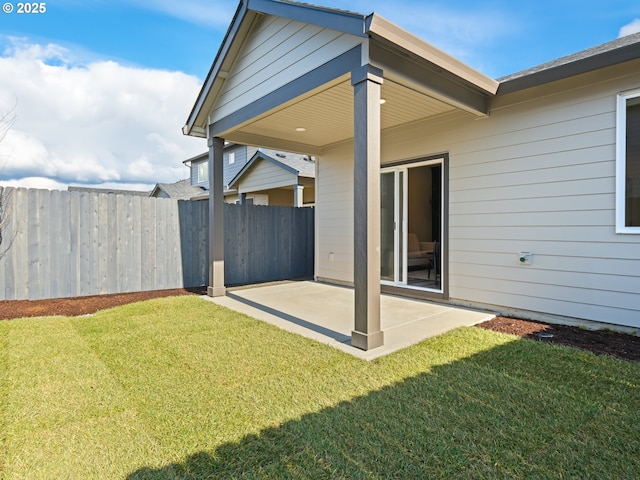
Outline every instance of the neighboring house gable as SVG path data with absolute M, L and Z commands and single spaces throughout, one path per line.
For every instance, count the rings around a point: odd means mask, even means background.
M 227 144 L 224 149 L 223 181 L 226 188 L 232 179 L 258 149 L 257 147 L 233 144 Z M 208 169 L 208 152 L 207 152 L 191 158 L 183 162 L 190 168 L 190 174 L 191 184 L 208 190 L 209 186 Z
M 240 203 L 240 194 L 251 194 L 247 197 L 254 203 L 262 205 L 294 205 L 294 186 L 304 187 L 298 191 L 303 205 L 310 205 L 314 203 L 315 171 L 315 161 L 309 156 L 242 145 L 229 144 L 224 147 L 223 161 L 224 191 L 225 203 Z M 208 171 L 208 153 L 204 153 L 184 161 L 190 168 L 190 184 L 208 191 L 209 186 Z M 206 196 L 201 193 L 193 199 L 205 200 Z
M 268 151 L 258 151 L 230 182 L 229 188 L 236 190 L 241 197 L 261 193 L 268 196 L 270 205 L 285 205 L 301 206 L 305 204 L 312 204 L 314 200 L 315 174 L 315 161 L 308 156 L 266 150 Z

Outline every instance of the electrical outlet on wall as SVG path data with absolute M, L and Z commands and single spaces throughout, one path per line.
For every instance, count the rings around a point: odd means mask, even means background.
M 523 251 L 518 253 L 518 260 L 519 264 L 524 265 L 531 265 L 532 263 L 532 259 L 533 253 L 528 251 Z

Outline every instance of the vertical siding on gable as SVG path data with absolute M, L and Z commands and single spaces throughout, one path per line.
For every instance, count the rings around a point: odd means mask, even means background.
M 210 116 L 210 121 L 214 122 L 255 101 L 295 79 L 311 71 L 361 43 L 362 39 L 336 31 L 278 17 L 264 16 L 249 36 L 224 85 L 215 107 Z

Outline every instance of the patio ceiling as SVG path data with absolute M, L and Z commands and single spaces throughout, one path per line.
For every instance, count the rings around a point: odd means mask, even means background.
M 323 147 L 352 138 L 354 126 L 353 88 L 351 84 L 350 76 L 346 75 L 312 92 L 293 100 L 224 134 L 225 139 L 234 142 L 251 144 L 303 153 L 320 154 Z M 381 130 L 388 129 L 429 117 L 456 110 L 457 108 L 393 80 L 385 78 L 381 91 L 381 98 L 385 101 L 381 106 Z

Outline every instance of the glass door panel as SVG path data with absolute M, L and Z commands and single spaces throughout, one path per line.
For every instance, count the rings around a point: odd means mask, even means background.
M 436 160 L 384 169 L 381 173 L 381 280 L 394 285 L 441 291 L 442 206 L 442 161 Z
M 381 269 L 381 279 L 393 282 L 395 282 L 396 261 L 395 240 L 396 233 L 395 222 L 396 205 L 395 182 L 395 172 L 385 172 L 381 174 Z

